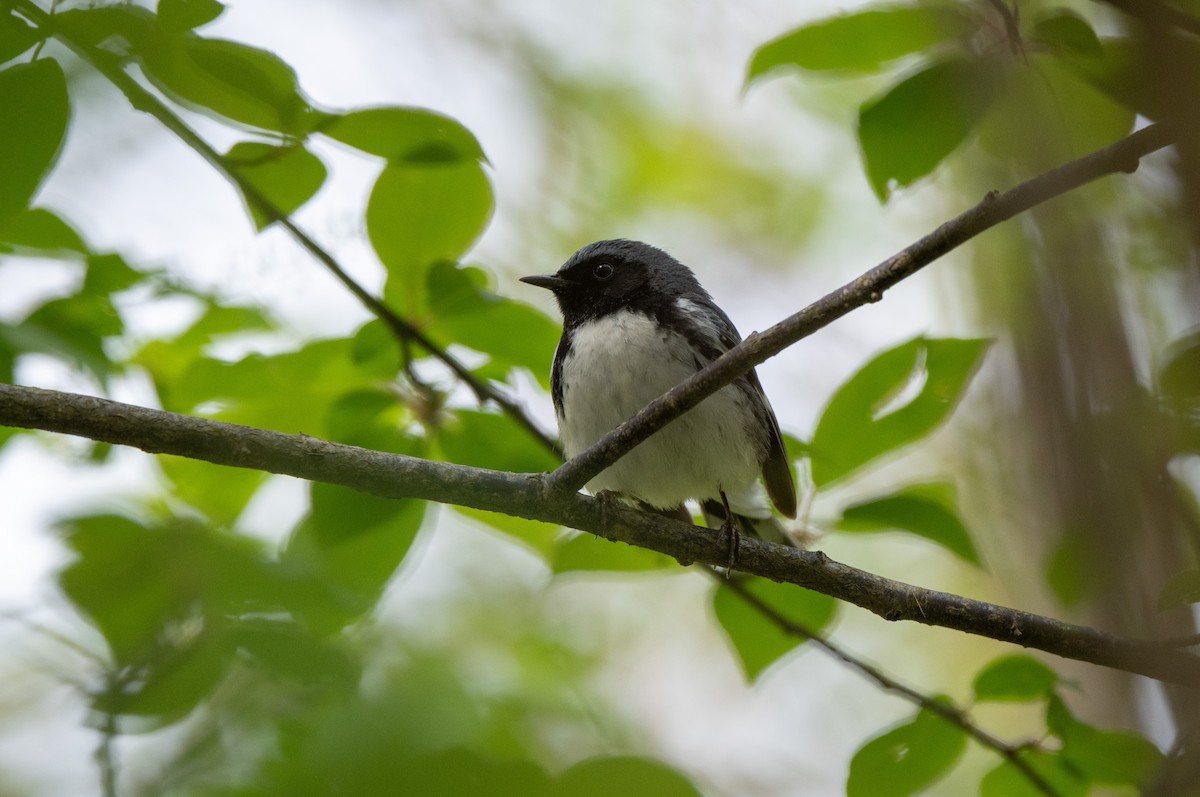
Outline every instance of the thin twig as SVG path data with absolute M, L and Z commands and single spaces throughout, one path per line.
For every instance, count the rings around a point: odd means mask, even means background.
M 1176 134 L 1164 123 L 1157 123 L 1134 133 L 1116 143 L 1036 177 L 1002 193 L 990 192 L 980 203 L 857 278 L 761 333 L 751 333 L 745 340 L 660 397 L 583 452 L 564 463 L 548 477 L 553 490 L 575 491 L 670 421 L 774 355 L 857 308 L 881 300 L 885 291 L 980 233 L 1024 211 L 1108 174 L 1136 171 L 1141 157 L 1172 144 Z
M 1018 16 L 1019 12 L 1019 7 L 1015 5 L 1011 8 L 1001 0 L 985 0 L 1003 21 L 1005 38 L 1011 53 L 1015 55 L 1020 53 L 1023 47 Z
M 99 398 L 0 383 L 0 425 L 79 435 L 104 442 L 345 486 L 381 497 L 418 499 L 471 507 L 567 526 L 669 555 L 681 562 L 726 565 L 729 546 L 724 536 L 677 520 L 574 493 L 550 490 L 543 475 L 503 472 L 397 455 L 333 443 L 304 435 L 291 435 L 124 404 Z M 1192 687 L 1200 687 L 1200 657 L 1027 612 L 907 584 L 835 562 L 819 551 L 805 551 L 742 537 L 737 568 L 746 573 L 802 586 L 863 607 L 888 620 L 908 620 L 949 628 Z
M 134 108 L 151 115 L 211 165 L 243 194 L 251 205 L 259 209 L 268 220 L 279 225 L 305 250 L 324 267 L 371 313 L 384 322 L 396 338 L 415 342 L 448 367 L 474 394 L 480 403 L 493 402 L 552 453 L 561 456 L 561 450 L 557 442 L 537 425 L 518 404 L 487 382 L 478 378 L 463 363 L 433 341 L 422 331 L 371 294 L 349 275 L 335 258 L 230 165 L 228 161 L 160 100 L 124 71 L 121 61 L 115 56 L 82 43 L 56 23 L 53 17 L 30 0 L 3 0 L 4 5 L 17 9 L 41 30 L 57 38 L 104 76 L 124 94 Z
M 740 598 L 787 634 L 808 640 L 885 690 L 897 694 L 926 711 L 935 714 L 958 728 L 984 746 L 991 749 L 1012 764 L 1038 790 L 1049 797 L 1061 797 L 1060 793 L 1030 766 L 1020 755 L 1030 744 L 1012 745 L 992 735 L 973 723 L 962 709 L 934 699 L 900 682 L 879 668 L 870 664 L 802 624 L 783 615 L 748 590 L 739 578 L 728 580 L 714 570 L 706 569 L 708 573 L 737 594 Z

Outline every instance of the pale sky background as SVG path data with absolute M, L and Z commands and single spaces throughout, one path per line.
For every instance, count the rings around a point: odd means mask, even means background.
M 644 229 L 612 229 L 611 237 L 647 237 L 691 266 L 744 333 L 770 325 L 898 250 L 936 225 L 931 194 L 918 188 L 881 210 L 863 178 L 853 143 L 851 118 L 830 121 L 809 116 L 792 101 L 797 77 L 772 80 L 741 96 L 742 76 L 754 47 L 802 22 L 854 3 L 816 2 L 720 4 L 517 0 L 496 5 L 557 59 L 565 74 L 606 74 L 635 86 L 681 118 L 704 119 L 745 140 L 747 149 L 778 160 L 782 170 L 829 181 L 833 198 L 828 227 L 815 236 L 800 263 L 768 263 L 750 273 L 696 224 L 648 222 Z M 622 702 L 624 715 L 649 753 L 684 768 L 715 795 L 841 795 L 851 755 L 863 741 L 914 710 L 809 649 L 778 666 L 756 688 L 745 687 L 705 613 L 706 580 L 683 573 L 667 579 L 579 580 L 555 587 L 562 609 L 587 615 L 621 639 L 597 689 L 604 695 L 634 688 L 642 699 Z M 425 106 L 458 118 L 477 135 L 490 159 L 497 198 L 496 219 L 470 258 L 498 268 L 499 291 L 551 311 L 548 298 L 515 281 L 518 274 L 555 270 L 569 250 L 549 262 L 523 263 L 513 249 L 516 212 L 540 168 L 543 131 L 511 65 L 463 42 L 484 2 L 321 2 L 313 0 L 234 0 L 222 18 L 203 32 L 275 51 L 296 69 L 306 92 L 320 104 L 339 107 L 390 104 Z M 365 312 L 279 231 L 255 236 L 236 195 L 208 166 L 143 114 L 110 112 L 114 92 L 104 89 L 77 95 L 67 148 L 38 201 L 66 217 L 97 250 L 112 249 L 221 289 L 230 299 L 266 303 L 303 336 L 343 335 L 367 319 Z M 87 641 L 87 626 L 64 619 L 52 579 L 65 556 L 51 529 L 56 518 L 87 509 L 118 506 L 156 473 L 149 456 L 121 449 L 103 471 L 70 467 L 50 450 L 74 445 L 65 438 L 11 442 L 0 458 L 0 609 Z M 82 705 L 69 686 L 59 685 L 61 648 L 32 643 L 20 622 L 0 623 L 0 676 L 0 709 L 26 704 L 38 710 L 12 727 L 0 716 L 0 767 L 46 794 L 95 794 L 94 734 L 82 726 Z M 920 333 L 969 335 L 939 312 L 941 264 L 758 369 L 785 429 L 806 437 L 829 391 L 873 353 Z M 1010 650 L 985 643 L 962 645 L 964 662 L 936 655 L 951 632 L 886 624 L 857 610 L 844 608 L 836 638 L 917 687 L 963 690 L 982 661 Z M 441 510 L 439 527 L 394 584 L 386 604 L 394 608 L 446 590 L 446 567 L 472 574 L 486 566 L 535 585 L 547 578 L 540 561 Z M 382 274 L 357 224 L 376 164 L 327 147 L 331 179 L 296 218 L 370 287 L 380 286 Z M 893 536 L 854 540 L 830 536 L 818 544 L 835 558 L 915 583 L 1001 601 L 1012 600 L 929 545 Z M 0 318 L 8 320 L 69 283 L 71 270 L 32 261 L 0 265 Z M 242 525 L 277 538 L 305 509 L 301 483 L 278 478 L 255 500 Z M 24 384 L 88 391 L 53 360 L 28 358 L 17 376 Z M 186 308 L 174 306 L 136 315 L 134 322 L 148 333 L 178 325 Z M 136 376 L 117 382 L 112 397 L 142 405 L 155 402 L 147 381 Z M 548 429 L 553 425 L 548 399 L 525 387 L 521 394 Z M 223 149 L 235 139 L 204 118 L 191 121 Z M 960 794 L 967 784 L 952 777 L 933 793 Z M 153 736 L 123 742 L 123 750 L 163 743 Z M 481 552 L 475 561 L 459 562 L 463 546 Z

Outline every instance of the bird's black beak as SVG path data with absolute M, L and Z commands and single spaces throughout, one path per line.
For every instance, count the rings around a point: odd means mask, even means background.
M 553 291 L 557 291 L 570 286 L 571 282 L 556 275 L 532 275 L 519 278 L 522 282 Z

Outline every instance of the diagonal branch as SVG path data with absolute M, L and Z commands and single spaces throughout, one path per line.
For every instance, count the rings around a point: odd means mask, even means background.
M 963 710 L 951 704 L 935 699 L 904 684 L 877 667 L 867 662 L 804 625 L 785 616 L 755 595 L 738 579 L 727 579 L 711 568 L 708 572 L 786 634 L 808 640 L 882 689 L 896 694 L 923 709 L 942 718 L 1005 759 L 1025 777 L 1035 789 L 1049 797 L 1061 797 L 1058 791 L 1039 774 L 1020 754 L 1029 744 L 1009 744 L 989 733 L 975 724 Z
M 4 5 L 17 9 L 40 29 L 60 40 L 119 89 L 135 109 L 148 113 L 198 154 L 239 190 L 251 205 L 257 207 L 270 222 L 277 223 L 306 251 L 339 281 L 368 311 L 384 322 L 397 340 L 414 342 L 449 368 L 473 393 L 480 403 L 492 402 L 512 418 L 553 454 L 560 455 L 558 443 L 538 426 L 518 404 L 487 382 L 478 378 L 467 366 L 436 343 L 414 324 L 402 317 L 360 285 L 340 264 L 335 257 L 303 230 L 260 191 L 230 166 L 228 161 L 180 117 L 127 73 L 117 57 L 100 49 L 88 46 L 58 24 L 53 17 L 30 0 L 4 0 Z
M 1108 174 L 1135 171 L 1143 157 L 1174 142 L 1173 129 L 1160 122 L 1136 132 L 1114 144 L 1031 179 L 1004 193 L 990 192 L 983 201 L 842 287 L 761 333 L 752 333 L 741 343 L 651 403 L 585 451 L 563 464 L 549 476 L 552 487 L 559 490 L 577 490 L 660 428 L 767 359 L 860 306 L 879 301 L 886 290 L 982 232 L 1026 210 Z
M 681 562 L 725 566 L 729 557 L 728 540 L 721 534 L 658 515 L 576 493 L 551 490 L 544 475 L 507 473 L 403 456 L 329 442 L 304 435 L 292 435 L 144 408 L 92 397 L 0 383 L 0 425 L 71 434 L 120 445 L 340 485 L 382 497 L 420 499 L 460 505 L 568 526 L 669 555 Z M 907 620 L 950 628 L 1200 689 L 1200 657 L 1149 642 L 1138 641 L 1023 611 L 906 584 L 835 562 L 820 552 L 798 550 L 742 536 L 738 556 L 739 568 L 746 573 L 802 586 L 860 606 L 888 620 Z

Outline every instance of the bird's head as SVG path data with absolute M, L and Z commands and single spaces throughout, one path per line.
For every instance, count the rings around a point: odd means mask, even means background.
M 553 291 L 568 326 L 590 318 L 598 318 L 625 308 L 651 310 L 657 304 L 667 302 L 702 291 L 692 271 L 660 249 L 641 242 L 620 239 L 598 241 L 582 248 L 569 258 L 555 274 L 522 277 L 521 281 Z

